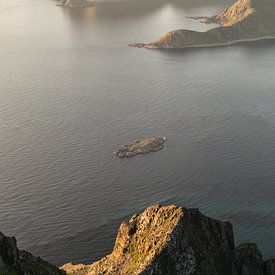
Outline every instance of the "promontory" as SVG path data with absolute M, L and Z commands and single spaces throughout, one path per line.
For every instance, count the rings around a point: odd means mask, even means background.
M 157 41 L 147 44 L 142 43 L 130 44 L 130 46 L 145 48 L 177 48 L 200 47 L 204 47 L 225 45 L 229 45 L 241 42 L 275 38 L 275 0 L 237 0 L 234 4 L 217 15 L 210 17 L 197 17 L 197 19 L 202 19 L 201 22 L 208 23 L 216 23 L 221 25 L 203 32 L 182 29 L 171 31 L 160 37 Z
M 235 248 L 232 224 L 228 221 L 217 220 L 204 215 L 196 208 L 191 209 L 179 206 L 171 205 L 164 206 L 160 205 L 152 205 L 139 214 L 135 214 L 128 220 L 123 222 L 120 226 L 113 250 L 110 254 L 89 265 L 68 263 L 59 268 L 27 252 L 18 249 L 15 238 L 7 237 L 0 232 L 0 275 L 60 275 L 64 274 L 73 275 L 189 275 L 275 275 L 275 259 L 264 259 L 255 243 L 244 243 Z
M 91 265 L 75 264 L 68 263 L 61 267 L 61 268 L 71 275 L 143 275 L 275 275 L 275 259 L 263 260 L 262 254 L 254 243 L 244 243 L 235 248 L 232 223 L 225 221 L 221 221 L 213 219 L 203 215 L 198 209 L 190 209 L 173 205 L 164 206 L 158 205 L 154 205 L 147 208 L 143 213 L 134 215 L 131 219 L 122 223 L 119 230 L 112 253 Z

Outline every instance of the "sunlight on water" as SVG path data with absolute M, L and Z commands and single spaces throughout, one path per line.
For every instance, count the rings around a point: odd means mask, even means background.
M 199 207 L 203 213 L 219 218 L 230 218 L 234 224 L 237 241 L 246 240 L 257 242 L 266 256 L 275 255 L 275 237 L 273 233 L 275 228 L 274 182 L 275 174 L 275 86 L 274 77 L 275 47 L 273 43 L 261 42 L 251 45 L 240 45 L 232 47 L 178 51 L 157 51 L 129 48 L 128 43 L 152 41 L 165 32 L 177 28 L 207 29 L 210 25 L 201 25 L 185 16 L 215 14 L 233 1 L 214 1 L 155 2 L 107 3 L 86 9 L 66 9 L 55 6 L 56 1 L 34 0 L 17 0 L 12 2 L 4 0 L 0 4 L 1 57 L 0 122 L 0 191 L 1 197 L 0 218 L 0 230 L 9 235 L 15 235 L 21 247 L 57 264 L 72 261 L 90 262 L 104 255 L 111 250 L 118 226 L 124 219 L 154 203 L 176 203 L 191 207 Z M 115 160 L 111 153 L 121 145 L 136 139 L 155 135 L 168 137 L 164 151 L 127 160 Z

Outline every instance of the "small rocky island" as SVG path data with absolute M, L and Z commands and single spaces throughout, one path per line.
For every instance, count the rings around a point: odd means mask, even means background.
M 275 38 L 275 0 L 237 0 L 234 4 L 219 14 L 211 17 L 202 16 L 192 17 L 204 24 L 215 23 L 220 25 L 219 27 L 213 28 L 203 32 L 181 29 L 172 31 L 165 34 L 156 41 L 148 44 L 140 43 L 130 44 L 129 46 L 141 48 L 161 49 L 166 48 L 178 48 L 201 47 L 205 47 L 227 45 L 231 45 L 236 43 Z
M 167 140 L 166 137 L 151 137 L 153 138 L 149 138 L 137 140 L 129 144 L 124 145 L 120 147 L 117 151 L 114 152 L 114 155 L 119 158 L 131 157 L 140 154 L 144 154 L 158 151 L 164 148 L 164 144 Z
M 91 6 L 94 4 L 92 3 L 87 0 L 59 0 L 58 4 L 56 5 L 59 6 L 73 8 L 81 8 Z

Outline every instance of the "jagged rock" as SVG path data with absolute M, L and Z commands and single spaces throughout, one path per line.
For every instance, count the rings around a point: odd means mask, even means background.
M 224 222 L 212 219 L 202 215 L 198 209 L 190 209 L 174 206 L 165 206 L 155 205 L 148 208 L 140 215 L 135 215 L 128 221 L 123 223 L 120 227 L 112 253 L 99 261 L 91 265 L 80 265 L 66 264 L 62 268 L 70 274 L 81 275 L 113 274 L 120 275 L 133 274 L 152 275 L 154 274 L 165 275 L 173 274 L 178 275 L 190 274 L 203 275 L 209 274 L 214 275 L 233 275 L 237 274 L 234 263 L 234 240 L 231 222 Z
M 239 275 L 264 275 L 264 265 L 263 258 L 261 253 L 258 249 L 256 244 L 254 243 L 243 243 L 237 247 L 235 251 L 236 255 L 236 264 L 237 270 Z
M 38 257 L 33 256 L 32 254 L 25 251 L 20 251 L 17 247 L 17 243 L 15 238 L 11 237 L 5 237 L 0 231 L 0 274 L 3 275 L 51 275 L 49 274 L 56 275 L 60 275 L 65 274 L 65 272 Z
M 160 150 L 164 148 L 164 143 L 168 140 L 164 137 L 157 138 L 153 137 L 154 138 L 149 138 L 145 139 L 137 140 L 129 144 L 121 146 L 118 150 L 114 152 L 114 155 L 119 158 L 128 157 L 134 156 L 138 154 L 145 154 L 151 152 L 155 152 Z
M 275 275 L 275 259 L 271 259 L 266 261 L 265 262 L 265 275 Z
M 156 41 L 152 43 L 146 44 L 139 43 L 135 44 L 131 44 L 129 46 L 149 48 L 175 48 L 198 47 L 212 46 L 225 45 L 229 45 L 243 41 L 251 41 L 255 40 L 275 38 L 275 0 L 238 0 L 233 5 L 222 12 L 218 15 L 211 17 L 192 17 L 199 20 L 202 19 L 207 23 L 211 23 L 215 22 L 222 25 L 204 32 L 200 32 L 182 29 L 169 32 L 165 34 Z

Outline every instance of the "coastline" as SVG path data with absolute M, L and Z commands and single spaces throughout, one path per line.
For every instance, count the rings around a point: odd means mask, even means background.
M 237 45 L 235 44 L 244 43 L 255 42 L 265 40 L 271 40 L 275 39 L 275 37 L 272 36 L 268 37 L 260 37 L 253 39 L 246 39 L 236 40 L 226 43 L 212 44 L 208 44 L 184 46 L 169 46 L 163 47 L 151 46 L 151 44 L 141 44 L 143 43 L 130 44 L 127 46 L 132 47 L 138 48 L 153 49 L 173 49 L 198 48 L 217 47 L 226 46 Z
M 178 29 L 165 33 L 152 43 L 138 43 L 130 44 L 129 46 L 152 49 L 171 49 L 194 48 L 208 47 L 227 46 L 233 45 L 239 43 L 243 43 L 264 40 L 270 40 L 275 38 L 275 25 L 274 14 L 275 2 L 267 0 L 262 1 L 258 0 L 236 0 L 235 3 L 217 15 L 211 17 L 205 16 L 193 16 L 188 18 L 196 20 L 204 24 L 215 23 L 221 26 L 211 28 L 203 32 L 186 29 Z

